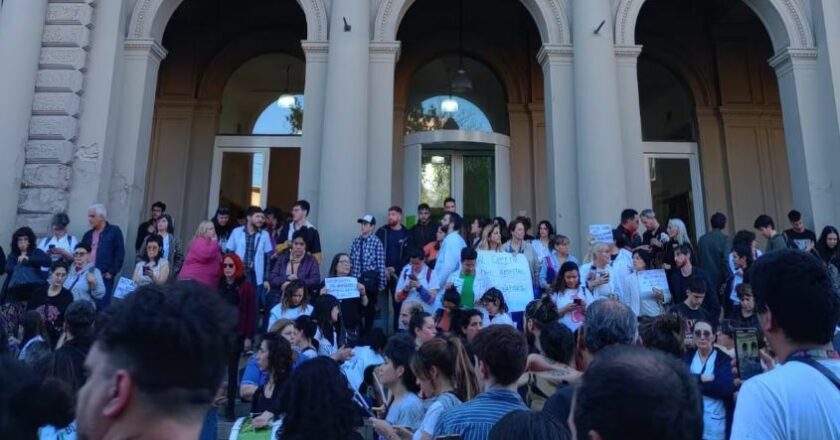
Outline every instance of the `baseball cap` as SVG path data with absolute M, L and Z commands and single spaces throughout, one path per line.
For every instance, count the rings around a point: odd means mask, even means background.
M 365 215 L 357 220 L 357 223 L 368 223 L 373 225 L 377 224 L 374 216 L 370 214 L 365 214 Z

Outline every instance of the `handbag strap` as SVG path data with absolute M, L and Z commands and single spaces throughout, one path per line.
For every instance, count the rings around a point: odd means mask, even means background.
M 840 379 L 831 371 L 825 366 L 816 360 L 810 357 L 805 356 L 801 357 L 795 357 L 791 360 L 803 363 L 808 365 L 812 367 L 824 375 L 828 380 L 834 384 L 836 388 L 840 391 Z

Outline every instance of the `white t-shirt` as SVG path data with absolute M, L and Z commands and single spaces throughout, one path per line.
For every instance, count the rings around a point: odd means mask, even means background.
M 75 251 L 75 247 L 78 243 L 78 240 L 73 235 L 65 234 L 62 238 L 58 239 L 54 235 L 50 235 L 42 239 L 37 246 L 37 248 L 47 253 L 51 245 L 57 248 L 65 251 L 72 255 Z M 48 254 L 53 262 L 57 261 L 62 258 L 58 255 L 50 255 Z M 43 270 L 48 271 L 48 267 L 44 267 Z
M 295 320 L 300 316 L 306 315 L 310 316 L 314 309 L 312 305 L 308 305 L 305 307 L 297 307 L 284 310 L 282 308 L 282 304 L 278 303 L 270 311 L 268 326 L 269 330 L 278 320 L 283 319 Z
M 563 292 L 556 292 L 550 295 L 554 301 L 557 308 L 559 309 L 568 305 L 578 298 L 583 300 L 587 308 L 596 300 L 591 293 L 581 286 L 578 290 L 568 289 Z M 564 324 L 573 332 L 577 330 L 584 322 L 585 315 L 577 309 L 560 317 L 560 322 Z
M 744 383 L 738 395 L 734 417 L 731 440 L 787 440 L 840 439 L 840 390 L 823 374 L 809 365 L 796 361 L 789 361 L 770 371 L 751 378 Z M 840 360 L 826 360 L 820 359 L 819 362 L 828 368 L 835 376 L 840 376 Z
M 406 301 L 414 301 L 422 304 L 424 311 L 433 315 L 438 308 L 442 308 L 440 298 L 444 295 L 441 290 L 438 294 L 431 305 L 422 300 L 419 292 L 415 289 L 411 289 L 407 294 Z M 411 264 L 407 264 L 400 272 L 396 287 L 396 291 L 401 291 L 405 289 L 410 280 L 410 276 L 413 272 Z M 433 275 L 432 270 L 424 264 L 420 272 L 416 277 L 421 286 L 428 291 L 431 289 L 430 284 Z
M 490 319 L 489 313 L 484 312 L 483 315 L 483 328 L 492 325 L 509 325 L 515 328 L 516 326 L 509 313 L 504 313 L 498 314 L 491 318 Z
M 445 393 L 428 399 L 424 402 L 424 406 L 427 406 L 426 411 L 419 429 L 414 432 L 412 440 L 418 440 L 422 439 L 423 433 L 427 433 L 430 437 L 433 436 L 436 426 L 443 412 L 462 403 L 453 393 Z

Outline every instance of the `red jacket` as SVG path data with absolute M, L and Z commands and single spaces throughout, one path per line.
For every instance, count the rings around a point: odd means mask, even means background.
M 255 290 L 252 284 L 244 279 L 240 279 L 233 285 L 229 287 L 223 279 L 219 284 L 219 292 L 227 302 L 231 300 L 227 296 L 232 296 L 231 293 L 235 289 L 238 304 L 237 317 L 237 335 L 246 338 L 253 339 L 256 328 L 256 317 L 257 311 Z
M 214 287 L 218 285 L 222 258 L 218 242 L 203 238 L 197 238 L 192 241 L 182 268 L 178 276 L 178 280 L 192 280 L 209 287 Z

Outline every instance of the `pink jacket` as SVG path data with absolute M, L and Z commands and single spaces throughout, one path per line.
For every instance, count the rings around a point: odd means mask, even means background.
M 184 280 L 191 280 L 213 288 L 217 287 L 219 280 L 219 276 L 222 258 L 218 242 L 203 238 L 196 238 L 192 242 L 186 255 L 186 259 L 177 279 Z

